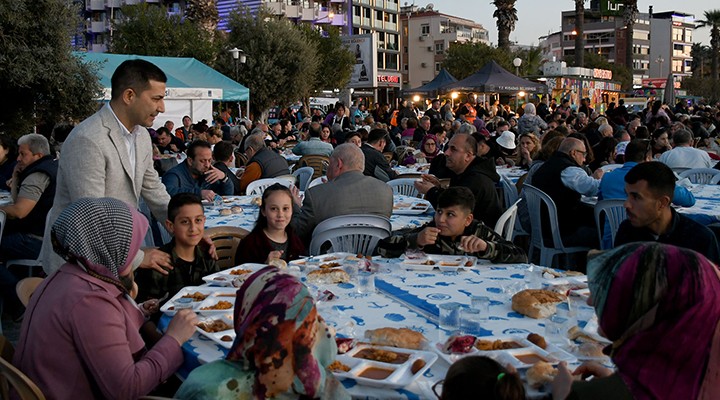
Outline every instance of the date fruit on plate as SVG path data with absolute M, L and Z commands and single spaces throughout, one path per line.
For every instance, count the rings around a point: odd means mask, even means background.
M 471 352 L 474 346 L 476 340 L 475 336 L 469 335 L 456 335 L 450 337 L 447 341 L 443 347 L 443 352 L 451 354 L 463 354 Z

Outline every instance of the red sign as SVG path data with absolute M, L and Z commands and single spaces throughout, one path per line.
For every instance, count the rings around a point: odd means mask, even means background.
M 388 75 L 380 75 L 376 78 L 378 82 L 395 83 L 400 83 L 400 76 Z
M 645 87 L 661 88 L 665 88 L 667 82 L 667 78 L 646 78 L 642 79 L 642 86 Z M 674 83 L 674 87 L 678 90 L 681 86 L 680 82 L 676 81 Z

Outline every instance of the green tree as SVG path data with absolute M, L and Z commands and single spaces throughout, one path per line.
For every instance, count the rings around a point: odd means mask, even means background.
M 518 19 L 517 14 L 517 10 L 515 7 L 516 0 L 495 0 L 491 3 L 495 5 L 496 9 L 493 14 L 493 17 L 497 19 L 496 23 L 498 30 L 498 48 L 502 49 L 505 51 L 509 51 L 510 47 L 510 33 L 514 31 L 516 22 Z
M 108 52 L 120 54 L 133 54 L 151 56 L 184 57 L 192 57 L 212 67 L 216 64 L 216 56 L 222 52 L 224 43 L 223 33 L 215 30 L 208 32 L 200 25 L 182 20 L 181 16 L 168 14 L 165 8 L 145 3 L 136 5 L 122 6 L 122 16 L 114 27 L 113 38 Z
M 716 9 L 714 10 L 709 10 L 704 12 L 704 20 L 696 21 L 699 23 L 699 27 L 710 27 L 711 31 L 711 38 L 710 42 L 711 48 L 711 78 L 714 80 L 718 80 L 720 49 L 720 9 Z
M 611 63 L 603 56 L 599 54 L 590 52 L 585 52 L 584 56 L 585 62 L 585 68 L 593 68 L 609 70 L 613 71 L 613 80 L 620 82 L 624 91 L 630 91 L 632 88 L 632 82 L 633 78 L 632 73 L 626 66 L 615 63 Z M 574 61 L 574 56 L 568 56 L 564 58 L 568 64 L 572 64 Z
M 354 55 L 344 46 L 340 37 L 340 33 L 338 27 L 331 27 L 327 30 L 325 35 L 308 25 L 302 25 L 299 28 L 307 40 L 315 46 L 318 56 L 318 68 L 314 80 L 313 89 L 317 91 L 325 89 L 329 89 L 342 88 L 346 86 L 350 79 L 355 61 Z
M 519 70 L 521 76 L 532 76 L 541 74 L 541 69 L 543 62 L 543 57 L 542 50 L 538 47 L 532 47 L 529 49 L 524 49 L 516 51 L 512 56 L 512 60 L 516 57 L 521 59 L 522 63 Z
M 451 74 L 459 80 L 463 79 L 477 71 L 490 61 L 494 60 L 499 64 L 510 71 L 515 71 L 514 67 L 512 63 L 514 56 L 510 53 L 495 47 L 492 47 L 482 43 L 476 43 L 467 42 L 452 44 L 447 50 L 445 59 L 442 66 L 448 70 Z
M 0 91 L 2 95 L 0 102 L 0 131 L 15 136 L 31 132 L 34 126 L 52 128 L 57 122 L 67 119 L 82 120 L 97 109 L 96 99 L 100 96 L 101 88 L 92 66 L 83 63 L 71 53 L 69 39 L 78 23 L 79 10 L 68 2 L 61 0 L 36 1 L 32 0 L 0 1 L 0 76 Z
M 200 26 L 209 36 L 212 41 L 213 38 L 213 34 L 217 28 L 219 19 L 218 11 L 217 9 L 215 0 L 188 0 L 185 15 L 188 21 Z
M 706 68 L 707 61 L 712 59 L 712 55 L 710 47 L 703 45 L 700 43 L 694 43 L 691 49 L 692 64 L 691 67 L 693 77 L 700 78 L 706 76 L 708 72 Z
M 584 7 L 585 0 L 574 0 L 575 6 L 575 40 L 574 42 L 575 66 L 580 67 L 584 67 L 584 47 L 585 43 L 584 38 L 584 23 L 585 5 Z
M 268 109 L 273 103 L 286 104 L 309 97 L 313 90 L 319 62 L 317 49 L 290 21 L 274 19 L 261 10 L 255 18 L 246 8 L 232 11 L 229 22 L 229 47 L 242 48 L 247 55 L 247 62 L 240 68 L 239 81 L 250 89 L 251 97 L 251 113 L 257 116 L 262 114 L 261 120 L 266 119 Z M 231 63 L 219 65 L 218 69 L 230 76 L 233 67 Z

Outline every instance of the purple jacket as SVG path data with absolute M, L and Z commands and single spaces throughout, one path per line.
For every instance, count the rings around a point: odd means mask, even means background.
M 149 352 L 139 333 L 144 317 L 138 308 L 115 286 L 92 277 L 75 264 L 65 264 L 54 274 L 49 277 L 36 289 L 25 314 L 13 364 L 32 379 L 49 399 L 87 399 L 91 398 L 128 399 L 145 395 L 175 372 L 183 362 L 182 350 L 176 340 L 164 335 Z

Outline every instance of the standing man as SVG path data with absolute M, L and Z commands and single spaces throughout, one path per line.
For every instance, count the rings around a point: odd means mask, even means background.
M 164 105 L 167 77 L 155 64 L 139 59 L 132 59 L 119 64 L 111 79 L 112 93 L 110 102 L 97 112 L 74 128 L 63 145 L 63 156 L 58 164 L 57 185 L 54 203 L 45 232 L 42 253 L 44 270 L 50 275 L 65 262 L 52 250 L 50 228 L 59 214 L 72 203 L 79 199 L 88 197 L 92 198 L 111 197 L 121 200 L 137 208 L 141 197 L 158 221 L 167 220 L 167 207 L 170 197 L 153 167 L 152 144 L 146 127 L 152 126 L 156 117 L 165 110 Z M 164 272 L 163 268 L 171 268 L 169 255 L 156 249 L 139 253 L 132 264 L 156 269 Z
M 425 117 L 429 117 L 432 126 L 441 125 L 443 122 L 443 117 L 440 111 L 440 99 L 433 99 L 431 104 L 431 108 L 426 111 L 424 115 Z

